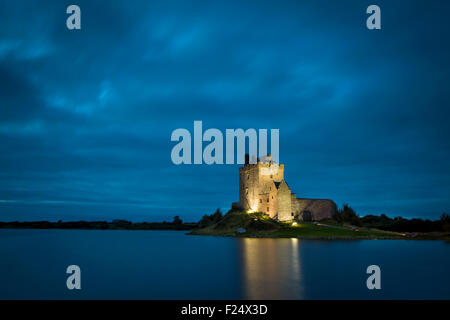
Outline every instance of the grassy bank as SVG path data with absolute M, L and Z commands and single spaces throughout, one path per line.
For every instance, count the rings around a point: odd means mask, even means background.
M 229 211 L 221 220 L 217 222 L 202 228 L 195 229 L 188 234 L 197 235 L 230 236 L 241 237 L 268 238 L 290 238 L 313 239 L 339 239 L 343 240 L 360 239 L 443 239 L 450 240 L 449 234 L 408 234 L 346 225 L 340 225 L 331 220 L 318 223 L 295 223 L 297 224 L 278 222 L 262 214 L 256 213 L 248 213 L 237 211 Z

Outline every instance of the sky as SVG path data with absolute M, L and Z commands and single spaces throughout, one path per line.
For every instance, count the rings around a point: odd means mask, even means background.
M 285 179 L 297 197 L 333 199 L 339 206 L 346 202 L 361 215 L 372 214 L 437 219 L 444 212 L 450 213 L 450 92 L 450 26 L 447 20 L 450 5 L 448 1 L 219 1 L 46 1 L 17 0 L 0 2 L 0 220 L 93 220 L 170 221 L 176 214 L 186 221 L 195 221 L 219 208 L 226 212 L 238 198 L 238 165 L 174 165 L 169 155 L 176 143 L 169 140 L 176 128 L 186 128 L 192 133 L 194 120 L 203 121 L 203 128 L 280 129 L 280 161 L 285 164 Z M 367 30 L 366 25 L 366 7 L 376 3 L 381 9 L 381 30 Z M 81 30 L 68 30 L 66 8 L 73 3 L 81 7 Z

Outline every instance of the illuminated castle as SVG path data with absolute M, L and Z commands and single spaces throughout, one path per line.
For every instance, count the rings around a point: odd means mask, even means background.
M 250 212 L 262 212 L 279 221 L 288 221 L 296 219 L 303 221 L 316 221 L 331 218 L 336 209 L 336 205 L 332 200 L 320 199 L 311 199 L 297 198 L 295 193 L 292 193 L 288 185 L 284 179 L 284 164 L 279 165 L 269 156 L 263 161 L 258 161 L 254 164 L 250 164 L 247 155 L 244 167 L 239 167 L 239 203 L 233 203 L 233 207 Z

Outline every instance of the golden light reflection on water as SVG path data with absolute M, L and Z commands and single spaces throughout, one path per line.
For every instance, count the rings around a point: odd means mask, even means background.
M 242 267 L 241 266 L 244 288 L 244 293 L 245 299 L 302 299 L 304 295 L 300 256 L 300 242 L 297 238 L 287 239 L 255 239 L 243 238 L 239 240 L 239 251 L 241 255 Z

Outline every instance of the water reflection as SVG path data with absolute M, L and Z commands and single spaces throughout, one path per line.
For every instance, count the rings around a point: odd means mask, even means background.
M 245 299 L 302 299 L 304 295 L 303 275 L 302 277 L 300 255 L 299 257 L 301 242 L 297 239 L 254 239 L 244 238 L 239 240 L 239 249 L 243 281 Z

